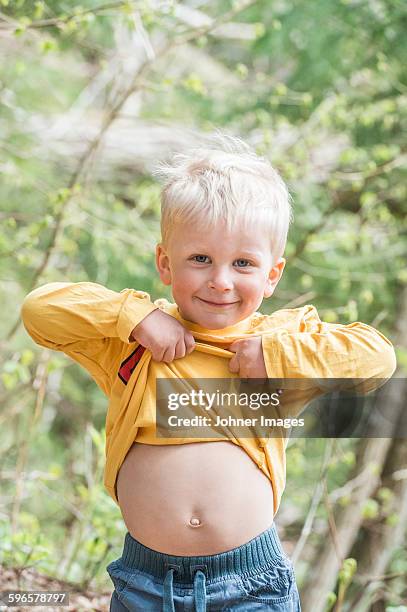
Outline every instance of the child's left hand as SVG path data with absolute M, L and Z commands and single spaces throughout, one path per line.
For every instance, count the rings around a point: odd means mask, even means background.
M 251 378 L 266 379 L 268 378 L 263 355 L 261 336 L 256 336 L 245 339 L 240 339 L 233 342 L 227 349 L 235 354 L 229 362 L 229 370 L 234 373 L 238 374 L 240 378 Z

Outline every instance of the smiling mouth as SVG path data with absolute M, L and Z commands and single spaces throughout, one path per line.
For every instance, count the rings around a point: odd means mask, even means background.
M 237 301 L 233 302 L 223 303 L 219 303 L 206 300 L 202 299 L 203 298 L 198 298 L 198 299 L 206 304 L 213 306 L 225 308 L 229 306 L 230 306 L 234 305 L 238 303 Z

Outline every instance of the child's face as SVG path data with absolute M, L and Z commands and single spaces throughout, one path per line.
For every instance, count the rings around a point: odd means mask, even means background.
M 163 283 L 172 286 L 172 293 L 182 318 L 209 329 L 222 329 L 243 320 L 258 309 L 264 297 L 271 296 L 283 272 L 285 261 L 282 257 L 273 267 L 268 235 L 262 228 L 247 228 L 242 224 L 232 231 L 227 232 L 222 222 L 209 230 L 197 224 L 193 226 L 180 224 L 174 227 L 166 249 L 162 244 L 157 245 L 156 254 L 156 265 Z

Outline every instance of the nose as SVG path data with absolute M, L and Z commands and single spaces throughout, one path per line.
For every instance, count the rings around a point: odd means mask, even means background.
M 229 273 L 226 269 L 222 268 L 213 269 L 209 280 L 208 281 L 208 287 L 215 290 L 225 292 L 229 291 L 233 289 L 233 284 L 232 279 Z

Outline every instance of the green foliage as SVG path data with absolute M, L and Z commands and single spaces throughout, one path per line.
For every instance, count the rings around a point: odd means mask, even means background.
M 338 575 L 338 579 L 340 584 L 347 586 L 349 585 L 356 571 L 357 567 L 357 563 L 355 559 L 351 558 L 348 558 L 343 561 L 342 567 Z
M 110 589 L 104 566 L 120 554 L 124 532 L 120 513 L 103 488 L 105 398 L 86 373 L 58 352 L 48 356 L 31 342 L 21 327 L 9 338 L 23 297 L 36 282 L 93 280 L 117 290 L 130 286 L 148 291 L 153 298 L 172 296 L 160 283 L 154 265 L 154 248 L 159 236 L 159 187 L 150 174 L 151 166 L 116 158 L 114 147 L 91 141 L 133 77 L 136 68 L 120 59 L 124 47 L 142 31 L 142 43 L 128 60 L 147 57 L 150 44 L 191 31 L 176 15 L 175 3 L 121 2 L 107 10 L 96 0 L 1 1 L 1 26 L 9 28 L 0 46 L 4 60 L 0 67 L 0 169 L 0 269 L 3 351 L 0 378 L 5 403 L 0 416 L 2 471 L 11 473 L 21 459 L 22 440 L 28 441 L 28 457 L 24 465 L 23 495 L 13 531 L 10 520 L 16 493 L 13 479 L 1 481 L 5 502 L 0 519 L 0 562 L 8 566 L 32 565 L 41 571 L 85 584 L 91 581 Z M 406 89 L 403 50 L 405 7 L 403 2 L 274 2 L 259 0 L 233 18 L 235 24 L 252 25 L 252 38 L 224 38 L 215 32 L 191 32 L 191 40 L 153 59 L 144 71 L 138 92 L 121 111 L 130 128 L 142 123 L 211 131 L 216 125 L 246 138 L 283 173 L 294 199 L 294 220 L 286 250 L 287 266 L 274 296 L 261 307 L 264 313 L 312 302 L 327 323 L 348 323 L 356 319 L 375 325 L 391 338 L 397 315 L 397 296 L 407 282 L 406 255 L 405 161 Z M 296 440 L 289 446 L 287 456 L 287 486 L 280 512 L 287 506 L 299 513 L 298 524 L 304 521 L 318 480 L 327 440 Z M 358 440 L 337 440 L 326 474 L 328 492 L 345 485 L 355 464 Z M 390 489 L 381 486 L 375 499 L 365 500 L 363 517 L 398 524 Z M 348 558 L 340 572 L 338 597 L 343 598 L 356 570 Z M 200 6 L 213 19 L 239 3 L 219 1 Z M 396 553 L 391 571 L 406 567 L 405 551 Z M 397 347 L 398 364 L 407 371 L 406 348 Z M 326 524 L 328 511 L 319 504 L 316 519 Z M 45 372 L 44 400 L 39 402 L 42 367 Z M 337 596 L 330 592 L 326 609 L 333 609 Z M 348 506 L 351 496 L 343 494 L 337 503 Z M 107 130 L 106 141 L 117 125 L 114 120 Z M 38 417 L 32 431 L 34 410 Z M 93 142 L 96 148 L 85 158 Z M 123 130 L 123 148 L 128 138 Z
M 368 519 L 373 519 L 377 517 L 379 513 L 379 505 L 377 501 L 373 499 L 367 499 L 364 503 L 362 511 L 363 518 Z
M 343 561 L 342 566 L 338 574 L 338 588 L 337 609 L 340 611 L 345 597 L 346 592 L 352 581 L 357 569 L 357 563 L 356 559 L 352 558 L 348 558 Z
M 335 593 L 333 592 L 329 592 L 326 599 L 326 605 L 325 612 L 330 612 L 333 608 L 337 600 L 337 597 Z

